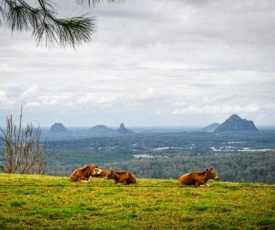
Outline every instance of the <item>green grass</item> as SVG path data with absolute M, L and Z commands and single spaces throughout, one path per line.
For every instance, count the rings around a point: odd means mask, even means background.
M 274 205 L 275 189 L 274 185 L 246 183 L 210 182 L 211 187 L 189 187 L 179 186 L 176 180 L 148 179 L 139 179 L 138 184 L 126 186 L 118 184 L 99 178 L 93 178 L 90 183 L 72 183 L 68 177 L 59 177 L 35 175 L 22 175 L 0 174 L 0 229 L 275 229 Z

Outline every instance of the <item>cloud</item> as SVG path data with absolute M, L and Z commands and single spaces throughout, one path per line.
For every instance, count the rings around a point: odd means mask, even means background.
M 32 85 L 31 87 L 27 89 L 23 92 L 21 94 L 19 97 L 19 99 L 24 101 L 27 100 L 31 100 L 36 97 L 40 90 L 38 86 L 36 85 Z
M 7 96 L 6 92 L 5 92 L 1 90 L 0 91 L 0 110 L 4 110 L 12 106 L 13 106 L 13 101 Z
M 275 34 L 273 27 L 275 20 L 275 6 L 272 0 L 260 1 L 253 0 L 235 1 L 231 0 L 197 1 L 182 0 L 164 1 L 144 0 L 140 1 L 127 1 L 122 4 L 99 4 L 89 9 L 82 6 L 75 11 L 75 4 L 64 1 L 58 2 L 60 12 L 64 15 L 87 12 L 97 18 L 97 32 L 92 42 L 74 49 L 36 47 L 35 42 L 29 33 L 11 33 L 0 26 L 1 41 L 0 46 L 0 102 L 1 108 L 0 125 L 6 115 L 18 111 L 22 104 L 27 111 L 36 116 L 40 123 L 51 124 L 56 119 L 84 125 L 97 121 L 101 123 L 108 122 L 117 123 L 124 119 L 136 125 L 166 124 L 170 125 L 193 124 L 207 124 L 217 119 L 225 118 L 232 113 L 241 113 L 252 119 L 257 119 L 261 123 L 274 124 L 275 100 L 274 88 Z
M 185 107 L 181 109 L 174 110 L 173 113 L 174 114 L 178 115 L 179 114 L 218 114 L 221 112 L 230 114 L 237 113 L 243 114 L 246 113 L 251 113 L 260 112 L 262 108 L 258 105 L 256 104 L 252 104 L 240 106 L 229 105 L 225 103 L 226 104 L 208 105 L 200 105 L 202 104 L 196 105 L 188 105 Z

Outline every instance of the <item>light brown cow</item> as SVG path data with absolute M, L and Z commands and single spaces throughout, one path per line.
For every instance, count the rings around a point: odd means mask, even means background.
M 187 185 L 202 186 L 206 186 L 207 181 L 210 179 L 218 179 L 218 175 L 215 170 L 214 168 L 209 168 L 205 170 L 207 171 L 199 172 L 193 172 L 187 173 L 181 176 L 178 180 L 179 184 Z
M 83 182 L 87 182 L 86 183 L 90 181 L 90 177 L 99 174 L 101 170 L 96 166 L 93 164 L 89 164 L 91 165 L 86 165 L 82 168 L 77 168 L 79 169 L 74 170 L 70 177 L 71 181 L 75 182 L 79 181 Z
M 108 174 L 103 178 L 108 179 L 113 179 L 115 181 L 115 185 L 117 183 L 121 183 L 125 185 L 132 184 L 136 184 L 136 179 L 131 172 L 127 171 L 115 171 L 111 169 L 110 169 Z

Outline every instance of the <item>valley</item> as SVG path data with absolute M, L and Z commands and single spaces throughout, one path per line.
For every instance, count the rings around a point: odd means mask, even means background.
M 86 130 L 80 130 L 73 136 L 78 138 L 66 138 L 54 141 L 53 136 L 50 140 L 46 141 L 46 151 L 50 158 L 47 174 L 54 175 L 68 176 L 75 168 L 80 167 L 86 164 L 93 163 L 104 169 L 114 168 L 118 170 L 131 170 L 137 177 L 150 178 L 176 178 L 186 172 L 203 170 L 208 167 L 215 167 L 219 173 L 221 180 L 226 181 L 275 183 L 275 131 L 271 130 L 265 130 L 254 132 L 228 132 L 220 133 L 183 130 L 174 129 L 169 131 L 160 132 L 149 129 L 131 135 L 105 136 L 88 137 L 84 138 Z

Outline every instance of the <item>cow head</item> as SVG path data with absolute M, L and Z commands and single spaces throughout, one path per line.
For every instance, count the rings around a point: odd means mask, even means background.
M 114 170 L 110 169 L 104 178 L 104 179 L 108 180 L 109 179 L 113 179 L 114 177 L 114 172 L 115 174 Z
M 209 179 L 218 179 L 219 178 L 217 173 L 216 172 L 214 168 L 211 168 L 207 169 L 207 171 L 209 175 Z
M 102 170 L 98 168 L 98 166 L 93 165 L 95 164 L 91 164 L 88 166 L 86 167 L 89 167 L 90 173 L 92 176 L 99 175 Z

